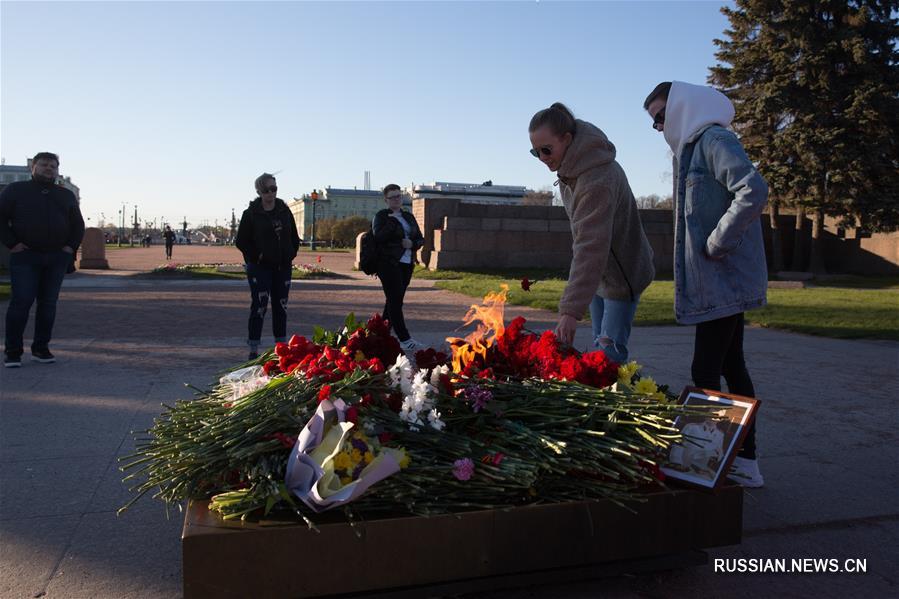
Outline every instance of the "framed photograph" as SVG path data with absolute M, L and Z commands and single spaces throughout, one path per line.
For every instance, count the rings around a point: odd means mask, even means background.
M 672 445 L 667 462 L 660 468 L 666 477 L 705 488 L 713 489 L 723 482 L 734 458 L 742 444 L 760 403 L 757 399 L 711 390 L 686 387 L 681 396 L 681 404 L 688 406 L 708 406 L 706 410 L 699 414 L 681 415 L 675 421 L 675 426 L 684 437 L 683 442 Z

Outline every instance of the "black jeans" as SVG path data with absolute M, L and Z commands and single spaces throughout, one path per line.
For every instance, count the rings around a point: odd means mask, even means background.
M 286 310 L 291 282 L 292 267 L 290 265 L 278 267 L 260 264 L 246 264 L 247 276 L 251 292 L 251 305 L 248 326 L 248 344 L 258 347 L 262 331 L 264 318 L 270 299 L 272 308 L 272 328 L 275 341 L 286 341 L 286 331 L 287 319 Z
M 166 259 L 171 259 L 172 257 L 173 244 L 167 243 L 165 245 L 165 249 Z
M 385 259 L 379 261 L 377 274 L 382 286 L 386 300 L 382 315 L 389 322 L 400 341 L 405 341 L 409 339 L 410 335 L 406 327 L 402 310 L 405 292 L 410 282 L 413 270 L 413 264 L 400 263 Z
M 696 386 L 712 390 L 721 390 L 721 376 L 724 376 L 729 392 L 749 397 L 755 397 L 754 387 L 745 364 L 743 349 L 744 314 L 740 313 L 736 315 L 696 324 L 694 353 L 692 365 L 692 378 Z M 752 423 L 739 454 L 743 458 L 756 459 L 755 421 Z
M 11 286 L 11 297 L 6 316 L 5 348 L 8 354 L 20 355 L 23 350 L 23 337 L 32 304 L 36 301 L 34 336 L 31 347 L 32 351 L 48 349 L 56 314 L 57 301 L 64 275 L 72 259 L 72 255 L 62 250 L 44 251 L 28 249 L 10 254 L 9 267 Z

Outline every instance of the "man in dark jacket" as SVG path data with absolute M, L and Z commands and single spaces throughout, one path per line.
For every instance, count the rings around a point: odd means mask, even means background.
M 404 296 L 411 280 L 414 267 L 416 251 L 424 245 L 424 239 L 413 213 L 402 210 L 403 195 L 399 186 L 395 184 L 389 184 L 384 188 L 383 193 L 387 207 L 376 214 L 373 220 L 372 229 L 378 250 L 378 260 L 377 275 L 381 283 L 385 298 L 385 305 L 381 315 L 389 321 L 400 342 L 403 351 L 412 353 L 425 348 L 423 344 L 412 338 L 406 326 L 403 311 Z
M 43 363 L 55 363 L 55 356 L 48 350 L 55 318 L 57 301 L 64 274 L 73 263 L 75 254 L 84 234 L 84 223 L 77 200 L 71 191 L 56 184 L 59 165 L 58 155 L 41 151 L 32 160 L 32 180 L 10 183 L 0 194 L 0 241 L 10 249 L 11 298 L 6 315 L 4 367 L 20 367 L 24 344 L 23 337 L 32 304 L 37 300 L 34 333 L 31 348 L 33 360 Z
M 265 173 L 256 179 L 255 187 L 259 195 L 242 214 L 235 242 L 244 257 L 251 294 L 251 306 L 248 327 L 249 360 L 257 358 L 265 313 L 271 297 L 273 334 L 276 342 L 286 342 L 286 312 L 292 273 L 292 262 L 298 252 L 300 242 L 293 215 L 285 203 L 276 197 L 277 187 L 274 176 Z
M 173 247 L 176 237 L 175 233 L 172 231 L 169 225 L 166 225 L 164 230 L 163 237 L 165 248 L 165 255 L 167 260 L 172 260 L 172 251 Z

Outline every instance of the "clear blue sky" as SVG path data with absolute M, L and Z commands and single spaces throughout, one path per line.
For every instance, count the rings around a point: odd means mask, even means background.
M 294 2 L 0 3 L 2 88 L 0 92 L 0 151 L 8 164 L 19 164 L 39 150 L 55 151 L 61 155 L 61 171 L 82 188 L 82 211 L 94 224 L 102 211 L 112 221 L 124 201 L 130 214 L 136 203 L 142 218 L 228 220 L 232 207 L 239 213 L 254 196 L 253 179 L 264 171 L 278 171 L 279 197 L 287 199 L 324 186 L 362 188 L 364 170 L 371 171 L 372 188 L 437 180 L 522 185 L 537 189 L 551 186 L 556 177 L 528 153 L 527 123 L 534 112 L 558 100 L 605 131 L 615 145 L 635 195 L 670 194 L 670 157 L 662 136 L 653 131 L 641 102 L 656 83 L 674 78 L 702 84 L 715 60 L 713 38 L 722 37 L 728 21 L 719 11 L 724 2 L 542 2 Z

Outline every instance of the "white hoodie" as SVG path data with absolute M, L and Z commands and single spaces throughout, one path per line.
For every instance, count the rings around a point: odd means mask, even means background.
M 724 94 L 710 87 L 700 86 L 673 80 L 665 107 L 664 137 L 674 153 L 675 158 L 679 160 L 684 146 L 693 141 L 709 126 L 716 124 L 728 128 L 735 114 L 734 106 Z

